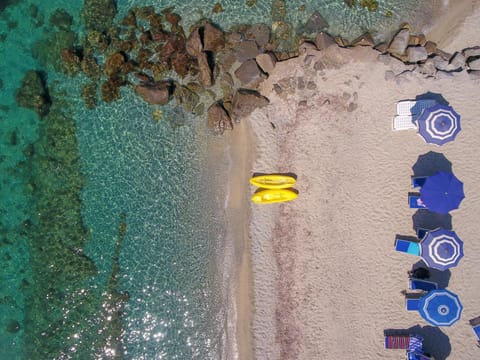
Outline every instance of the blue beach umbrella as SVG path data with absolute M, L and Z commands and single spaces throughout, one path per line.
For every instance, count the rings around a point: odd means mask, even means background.
M 450 141 L 453 141 L 461 129 L 460 124 L 460 115 L 454 111 L 452 107 L 438 104 L 423 110 L 417 120 L 418 132 L 424 138 L 426 142 L 438 145 L 442 145 Z
M 428 231 L 426 235 L 422 240 L 420 244 L 420 255 L 428 267 L 437 269 L 443 271 L 451 267 L 457 266 L 460 260 L 464 256 L 463 247 L 463 241 L 459 238 L 455 232 L 441 228 L 429 231 Z
M 434 326 L 450 326 L 461 318 L 461 314 L 463 307 L 457 295 L 445 289 L 433 290 L 429 292 L 421 298 L 420 298 L 418 311 L 423 318 Z
M 420 197 L 425 206 L 430 210 L 439 213 L 446 214 L 450 211 L 458 208 L 461 202 L 464 198 L 463 183 L 450 172 L 437 172 L 437 173 L 427 178 L 420 191 Z

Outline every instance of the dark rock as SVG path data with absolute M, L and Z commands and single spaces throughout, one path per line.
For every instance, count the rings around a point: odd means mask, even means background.
M 81 64 L 81 68 L 83 72 L 88 78 L 92 79 L 96 79 L 100 78 L 101 74 L 101 70 L 99 65 L 97 64 L 96 59 L 92 56 L 94 55 L 87 55 L 82 59 Z
M 69 30 L 73 22 L 73 18 L 66 10 L 62 9 L 56 9 L 50 16 L 49 20 L 49 24 L 56 27 L 61 30 Z
M 82 93 L 81 95 L 87 108 L 92 109 L 96 107 L 97 105 L 97 84 L 94 82 L 90 82 L 92 83 L 85 84 L 82 89 Z
M 237 124 L 241 119 L 249 116 L 256 108 L 260 108 L 265 106 L 269 104 L 269 100 L 256 91 L 252 90 L 244 89 L 238 89 L 235 94 L 233 100 L 233 104 L 232 117 Z
M 105 66 L 104 68 L 105 74 L 109 76 L 120 73 L 124 64 L 126 60 L 124 54 L 119 52 L 116 52 L 108 57 L 105 62 Z
M 318 11 L 315 11 L 311 16 L 306 23 L 304 28 L 305 32 L 310 33 L 316 33 L 328 28 L 329 24 L 328 23 Z
M 19 322 L 15 320 L 10 320 L 7 325 L 7 327 L 6 329 L 8 333 L 17 333 L 20 329 L 21 327 Z
M 77 74 L 81 69 L 80 65 L 81 61 L 79 56 L 75 50 L 69 49 L 62 49 L 61 54 L 61 58 L 63 62 L 66 73 L 71 76 Z
M 101 88 L 102 100 L 107 103 L 110 103 L 119 99 L 120 99 L 120 87 L 123 83 L 123 81 L 122 80 L 115 77 L 111 77 L 106 81 L 102 84 Z
M 171 83 L 166 81 L 150 83 L 135 86 L 135 92 L 145 100 L 149 104 L 163 105 L 167 104 L 170 98 L 171 88 Z
M 238 61 L 241 62 L 245 62 L 246 60 L 253 59 L 259 54 L 259 50 L 257 45 L 255 41 L 251 40 L 243 40 L 235 49 L 235 55 Z
M 120 23 L 121 25 L 131 27 L 135 27 L 137 26 L 136 17 L 135 13 L 131 10 L 129 10 L 127 14 L 122 20 Z
M 218 101 L 209 107 L 208 112 L 208 127 L 213 130 L 214 134 L 222 134 L 226 130 L 233 130 L 233 124 L 231 119 L 227 112 L 222 105 Z
M 246 39 L 255 41 L 259 47 L 263 47 L 269 42 L 270 38 L 270 27 L 264 24 L 255 24 L 251 26 L 250 26 L 245 33 L 245 35 Z
M 89 30 L 97 30 L 101 32 L 107 32 L 112 25 L 115 16 L 117 11 L 115 0 L 84 0 L 84 6 L 82 10 L 82 15 L 86 29 Z
M 251 59 L 245 62 L 235 71 L 235 75 L 240 81 L 243 85 L 248 86 L 255 87 L 262 81 L 266 78 L 266 77 L 258 66 L 255 60 Z
M 426 41 L 425 45 L 424 46 L 429 56 L 430 55 L 437 52 L 437 44 L 435 42 L 431 41 Z
M 215 53 L 224 48 L 225 44 L 225 39 L 223 31 L 217 28 L 208 22 L 203 29 L 203 51 L 211 51 Z
M 25 75 L 19 88 L 16 93 L 16 101 L 19 106 L 34 110 L 41 118 L 47 115 L 50 109 L 51 101 L 43 74 L 34 70 L 30 70 Z
M 330 46 L 336 44 L 335 40 L 328 34 L 324 32 L 320 32 L 316 37 L 315 40 L 315 44 L 318 50 L 324 50 L 328 48 Z
M 175 13 L 167 12 L 165 15 L 165 20 L 171 24 L 173 25 L 177 25 L 181 19 L 181 16 Z

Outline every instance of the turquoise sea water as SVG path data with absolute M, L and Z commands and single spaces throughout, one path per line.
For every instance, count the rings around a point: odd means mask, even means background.
M 234 246 L 226 243 L 222 197 L 212 185 L 212 178 L 226 176 L 226 168 L 219 167 L 213 174 L 208 162 L 207 140 L 209 136 L 204 118 L 181 112 L 171 106 L 151 107 L 124 87 L 120 100 L 108 104 L 100 102 L 94 110 L 87 110 L 80 96 L 85 79 L 81 76 L 67 77 L 53 66 L 58 55 L 48 49 L 57 44 L 68 43 L 83 34 L 80 12 L 84 1 L 51 0 L 47 2 L 10 0 L 0 2 L 0 217 L 0 359 L 81 359 L 104 358 L 151 359 L 221 359 L 227 356 L 228 285 L 223 283 L 224 274 L 234 270 L 224 266 L 224 254 Z M 416 1 L 380 1 L 376 13 L 357 7 L 351 10 L 340 0 L 288 2 L 286 18 L 296 28 L 318 9 L 330 24 L 328 31 L 352 39 L 369 29 L 380 39 L 414 16 Z M 216 1 L 150 1 L 118 0 L 118 18 L 122 18 L 132 6 L 155 5 L 156 9 L 172 6 L 182 16 L 185 29 L 201 18 L 208 17 L 225 29 L 240 23 L 271 23 L 272 0 L 258 0 L 251 8 L 242 0 L 219 1 L 224 11 L 212 13 Z M 53 103 L 48 116 L 41 120 L 34 112 L 17 106 L 14 96 L 28 70 L 43 71 Z M 51 14 L 61 8 L 73 16 L 73 23 L 60 30 L 51 23 Z M 152 120 L 153 111 L 162 111 L 162 120 Z

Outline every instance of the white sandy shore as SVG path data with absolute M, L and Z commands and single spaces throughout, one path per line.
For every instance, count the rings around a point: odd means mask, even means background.
M 451 327 L 438 330 L 449 337 L 447 341 L 429 338 L 425 347 L 438 359 L 479 359 L 479 352 L 468 319 L 480 315 L 479 271 L 480 245 L 476 233 L 476 223 L 480 208 L 480 163 L 479 80 L 471 80 L 465 72 L 452 78 L 439 80 L 427 79 L 416 73 L 408 73 L 399 80 L 385 80 L 385 73 L 390 67 L 376 60 L 377 53 L 370 49 L 357 50 L 356 60 L 352 59 L 350 50 L 334 48 L 326 53 L 317 53 L 307 60 L 304 56 L 278 64 L 274 72 L 264 84 L 263 91 L 271 101 L 268 107 L 256 111 L 248 120 L 254 134 L 257 155 L 250 172 L 293 172 L 297 174 L 299 197 L 295 202 L 264 206 L 252 205 L 250 232 L 254 290 L 253 345 L 256 359 L 403 359 L 404 352 L 383 349 L 383 330 L 388 329 L 407 329 L 418 324 L 423 327 L 429 325 L 416 313 L 406 312 L 402 292 L 407 286 L 407 271 L 420 259 L 394 251 L 395 234 L 414 235 L 412 217 L 415 213 L 407 204 L 412 168 L 419 156 L 430 151 L 442 153 L 452 162 L 454 172 L 465 184 L 466 199 L 452 215 L 453 228 L 465 242 L 465 257 L 457 268 L 452 269 L 448 288 L 459 295 L 464 305 L 463 318 Z M 455 142 L 439 147 L 427 144 L 413 131 L 391 131 L 396 101 L 413 98 L 428 92 L 441 94 L 462 116 L 462 131 Z M 312 64 L 321 59 L 327 68 L 315 71 Z M 274 83 L 282 88 L 281 92 L 274 91 Z

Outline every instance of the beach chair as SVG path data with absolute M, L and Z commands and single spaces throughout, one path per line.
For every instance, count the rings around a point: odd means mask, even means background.
M 420 198 L 420 194 L 416 193 L 409 193 L 408 196 L 409 207 L 415 209 L 427 209 L 427 207 L 422 203 Z
M 429 291 L 434 290 L 438 288 L 438 283 L 429 281 L 418 279 L 411 278 L 413 279 L 409 279 L 409 288 L 412 290 L 416 290 Z
M 420 298 L 405 297 L 406 310 L 409 311 L 418 311 L 419 308 Z
M 420 100 L 405 100 L 397 102 L 397 115 L 401 115 L 416 116 L 420 115 L 423 110 L 436 104 L 436 101 L 432 99 L 422 99 Z
M 399 252 L 402 252 L 418 256 L 420 255 L 420 248 L 419 243 L 412 240 L 400 238 L 398 236 L 395 240 L 395 250 Z
M 425 182 L 428 177 L 426 176 L 418 176 L 416 177 L 412 177 L 412 187 L 415 188 L 422 187 L 425 183 Z
M 385 349 L 403 349 L 411 351 L 418 351 L 422 352 L 423 346 L 423 338 L 418 335 L 385 335 L 384 346 L 385 344 Z
M 476 318 L 469 320 L 469 322 L 472 327 L 472 329 L 477 338 L 477 346 L 479 346 L 480 348 L 480 316 L 476 317 Z
M 416 130 L 417 128 L 416 124 L 413 121 L 413 120 L 412 116 L 404 115 L 398 115 L 393 118 L 393 123 L 392 127 L 394 131 L 403 130 Z

